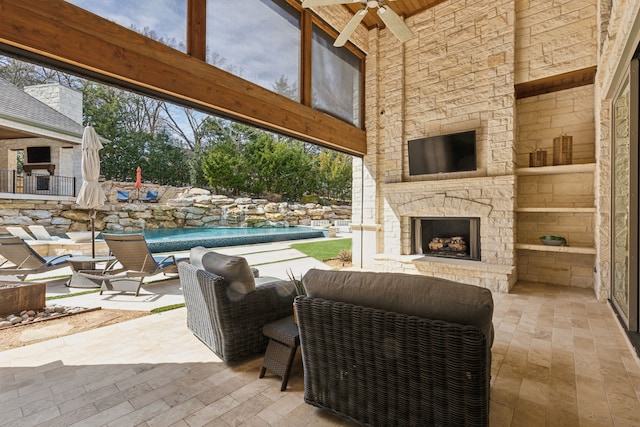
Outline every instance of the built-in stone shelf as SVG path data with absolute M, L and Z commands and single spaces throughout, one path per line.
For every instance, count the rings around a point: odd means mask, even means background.
M 517 249 L 548 252 L 571 253 L 575 254 L 596 255 L 596 249 L 591 247 L 571 246 L 553 246 L 530 244 L 516 243 L 515 248 Z
M 521 176 L 530 175 L 539 175 L 562 174 L 587 173 L 593 173 L 596 167 L 596 163 L 587 163 L 583 164 L 574 164 L 566 165 L 546 166 L 538 167 L 520 168 L 516 169 L 516 174 Z

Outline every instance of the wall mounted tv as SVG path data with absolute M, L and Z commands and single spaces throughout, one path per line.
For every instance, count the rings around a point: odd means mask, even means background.
M 409 175 L 417 175 L 444 173 L 476 170 L 476 135 L 475 130 L 452 134 L 429 137 L 408 141 Z
M 27 147 L 26 152 L 27 150 L 27 163 L 31 164 L 32 163 L 51 163 L 51 154 L 50 147 L 46 146 L 41 147 Z

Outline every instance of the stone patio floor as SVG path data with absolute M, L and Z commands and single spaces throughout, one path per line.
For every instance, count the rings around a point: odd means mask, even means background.
M 259 380 L 261 356 L 232 367 L 224 364 L 187 329 L 185 307 L 101 328 L 6 351 L 0 353 L 0 426 L 238 426 L 332 426 L 352 424 L 304 403 L 301 359 L 298 352 L 287 391 L 279 392 L 280 379 L 270 374 Z M 493 351 L 490 426 L 640 426 L 640 365 L 610 307 L 597 301 L 590 290 L 559 287 L 533 283 L 518 283 L 510 294 L 494 294 L 495 307 L 494 322 L 496 333 Z M 140 296 L 105 293 L 101 298 L 97 293 L 61 300 L 72 305 L 97 304 L 105 308 L 145 310 L 182 301 L 179 280 L 174 279 L 145 285 Z M 282 244 L 224 249 L 228 253 L 244 254 L 265 275 L 286 277 L 286 269 L 292 268 L 296 276 L 312 267 L 322 267 Z M 74 291 L 58 283 L 51 286 L 50 294 Z

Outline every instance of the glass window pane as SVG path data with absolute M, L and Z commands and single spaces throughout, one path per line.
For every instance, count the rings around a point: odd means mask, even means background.
M 130 1 L 108 0 L 65 0 L 68 2 L 116 23 L 169 46 L 179 51 L 186 52 L 187 16 L 187 0 L 142 0 Z
M 342 119 L 360 128 L 361 92 L 361 60 L 345 47 L 337 48 L 333 46 L 334 40 L 323 31 L 315 26 L 313 32 L 312 55 L 312 107 Z
M 239 1 L 217 0 L 207 0 L 207 62 L 272 91 L 279 93 L 299 102 L 300 26 L 300 13 L 282 0 L 245 0 Z

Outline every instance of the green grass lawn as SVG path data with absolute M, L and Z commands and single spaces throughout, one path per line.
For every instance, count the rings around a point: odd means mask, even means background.
M 343 238 L 341 239 L 332 239 L 315 242 L 297 243 L 291 244 L 291 247 L 298 250 L 311 257 L 320 261 L 323 261 L 336 258 L 338 254 L 341 250 L 351 250 L 352 246 L 352 238 Z

